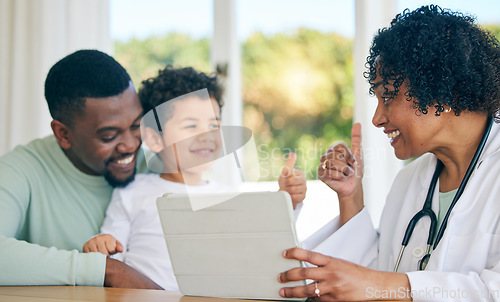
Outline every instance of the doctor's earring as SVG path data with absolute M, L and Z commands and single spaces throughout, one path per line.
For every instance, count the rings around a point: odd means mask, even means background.
M 452 111 L 451 107 L 449 107 L 443 111 L 445 112 L 443 113 L 448 113 Z

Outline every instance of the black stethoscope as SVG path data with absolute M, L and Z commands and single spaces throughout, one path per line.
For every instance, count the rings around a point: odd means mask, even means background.
M 493 122 L 493 118 L 488 116 L 487 126 L 480 142 L 477 148 L 473 158 L 457 191 L 438 231 L 436 238 L 434 240 L 437 224 L 437 218 L 431 207 L 434 193 L 438 178 L 444 166 L 442 162 L 438 159 L 435 171 L 433 175 L 423 208 L 413 216 L 408 225 L 402 242 L 402 246 L 395 265 L 394 272 L 397 272 L 404 251 L 412 235 L 414 229 L 418 221 L 422 218 L 428 216 L 431 222 L 428 235 L 426 252 L 419 262 L 418 270 L 424 270 L 426 267 L 430 257 L 431 245 L 434 251 L 436 248 L 446 229 L 448 219 L 453 208 L 462 194 L 483 150 L 489 135 Z

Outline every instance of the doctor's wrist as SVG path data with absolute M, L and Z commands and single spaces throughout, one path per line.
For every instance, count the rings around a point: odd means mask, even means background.
M 361 212 L 364 207 L 363 196 L 362 190 L 348 196 L 338 196 L 339 200 L 339 213 L 340 211 L 339 220 L 339 227 L 343 226 L 346 223 L 360 212 Z

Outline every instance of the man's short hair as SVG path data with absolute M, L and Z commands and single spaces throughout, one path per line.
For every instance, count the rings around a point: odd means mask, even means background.
M 85 107 L 86 98 L 104 98 L 119 95 L 129 87 L 131 81 L 130 77 L 124 68 L 112 57 L 98 50 L 79 50 L 65 57 L 59 61 L 50 69 L 45 82 L 45 95 L 52 118 L 61 122 L 67 126 L 71 127 L 75 116 L 82 113 Z

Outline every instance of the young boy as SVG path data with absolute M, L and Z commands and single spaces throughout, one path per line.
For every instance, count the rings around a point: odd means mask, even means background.
M 101 230 L 101 234 L 90 239 L 83 247 L 83 252 L 100 252 L 121 260 L 140 271 L 167 290 L 179 290 L 169 259 L 156 206 L 156 198 L 166 193 L 194 193 L 227 192 L 229 187 L 203 179 L 203 174 L 221 154 L 220 111 L 222 104 L 222 90 L 217 82 L 216 76 L 208 76 L 191 68 L 175 69 L 168 65 L 157 77 L 144 81 L 139 96 L 146 114 L 143 120 L 143 138 L 146 144 L 160 159 L 161 167 L 151 167 L 161 174 L 136 175 L 136 180 L 126 187 L 115 190 Z M 294 207 L 304 199 L 306 189 L 305 178 L 302 172 L 293 168 L 295 157 L 291 156 L 279 179 L 280 189 L 289 192 L 292 197 Z M 201 89 L 209 92 L 206 98 Z M 147 118 L 148 115 L 156 117 L 153 119 Z

